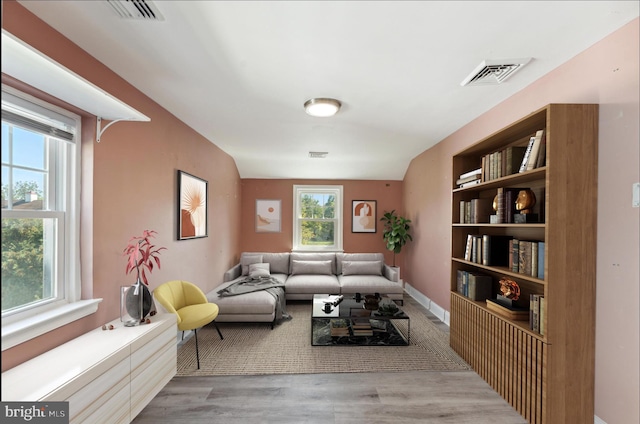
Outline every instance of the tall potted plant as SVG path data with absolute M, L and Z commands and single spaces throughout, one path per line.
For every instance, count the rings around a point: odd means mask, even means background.
M 412 237 L 409 232 L 411 228 L 410 224 L 411 220 L 396 214 L 395 210 L 385 213 L 380 220 L 384 223 L 383 234 L 383 240 L 385 241 L 387 249 L 393 252 L 393 267 L 396 267 L 395 260 L 396 254 L 400 253 L 403 247 L 407 242 L 412 240 Z

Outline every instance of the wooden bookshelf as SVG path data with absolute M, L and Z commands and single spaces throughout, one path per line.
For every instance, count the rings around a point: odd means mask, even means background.
M 595 312 L 598 113 L 598 104 L 550 104 L 465 149 L 453 156 L 453 184 L 463 174 L 481 166 L 483 156 L 510 146 L 524 146 L 537 130 L 544 129 L 546 138 L 546 159 L 544 165 L 528 171 L 505 176 L 464 188 L 452 187 L 452 249 L 450 345 L 485 380 L 531 423 L 594 422 Z M 506 277 L 517 282 L 521 290 L 521 306 L 529 304 L 529 294 L 539 294 L 545 297 L 544 336 L 531 329 L 528 321 L 511 320 L 487 308 L 486 302 L 474 301 L 457 292 L 457 270 L 483 273 L 493 277 L 493 299 L 499 292 L 499 280 Z M 544 241 L 544 276 L 540 278 L 515 272 L 507 267 L 487 266 L 464 259 L 467 235 L 508 235 L 516 239 Z M 478 198 L 493 199 L 500 187 L 525 187 L 534 190 L 537 201 L 533 212 L 539 215 L 541 222 L 524 224 L 460 223 L 460 202 Z

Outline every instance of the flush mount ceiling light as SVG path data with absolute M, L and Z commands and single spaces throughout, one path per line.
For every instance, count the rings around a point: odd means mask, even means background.
M 308 100 L 304 103 L 304 107 L 307 114 L 316 117 L 329 117 L 334 115 L 340 110 L 341 104 L 338 100 L 329 98 L 313 98 Z

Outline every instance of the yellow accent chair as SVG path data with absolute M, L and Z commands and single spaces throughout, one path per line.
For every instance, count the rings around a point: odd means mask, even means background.
M 180 280 L 174 280 L 162 284 L 155 289 L 153 293 L 156 300 L 169 312 L 177 315 L 177 322 L 178 330 L 182 331 L 182 338 L 185 330 L 193 330 L 195 335 L 197 366 L 200 370 L 198 343 L 197 334 L 197 329 L 211 323 L 213 323 L 222 341 L 223 337 L 215 321 L 219 312 L 219 307 L 214 303 L 210 303 L 201 289 L 192 283 Z

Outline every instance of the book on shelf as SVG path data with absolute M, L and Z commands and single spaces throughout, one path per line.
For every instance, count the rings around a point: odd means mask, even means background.
M 482 198 L 475 198 L 470 201 L 470 206 L 471 210 L 470 212 L 471 218 L 470 223 L 489 223 L 489 217 L 493 211 L 492 203 L 492 199 Z
M 464 178 L 475 177 L 471 179 L 479 178 L 482 173 L 482 168 L 478 168 L 468 172 L 464 173 L 459 176 L 459 179 L 466 179 Z
M 478 178 L 458 185 L 460 187 L 458 188 L 463 188 L 475 185 L 480 183 L 482 179 Z
M 545 267 L 545 263 L 544 259 L 545 253 L 545 242 L 539 241 L 538 244 L 538 261 L 537 274 L 537 278 L 542 279 L 546 278 L 545 277 L 544 269 Z
M 467 272 L 468 276 L 468 284 L 467 297 L 475 301 L 483 301 L 492 297 L 492 286 L 493 280 L 491 276 L 486 275 L 478 273 Z
M 513 174 L 518 173 L 520 165 L 524 156 L 527 147 L 519 146 L 510 146 L 505 149 L 505 176 Z
M 519 173 L 524 172 L 527 170 L 527 166 L 529 158 L 531 154 L 531 151 L 535 142 L 535 136 L 531 136 L 530 139 L 524 154 L 523 157 L 522 161 L 519 168 Z
M 512 238 L 511 236 L 495 235 L 482 235 L 482 241 L 483 249 L 482 264 L 486 266 L 509 266 L 509 242 Z
M 532 250 L 531 241 L 521 240 L 519 242 L 519 252 L 518 259 L 519 257 L 518 271 L 520 274 L 531 275 L 531 258 Z
M 536 294 L 530 294 L 530 302 L 529 325 L 530 329 L 535 332 L 542 334 L 544 334 L 544 330 L 542 326 L 543 319 L 544 303 L 544 295 Z
M 546 297 L 542 296 L 539 299 L 539 333 L 542 335 L 546 334 L 545 333 L 545 319 L 546 303 L 545 298 Z
M 330 322 L 330 330 L 331 336 L 337 337 L 344 336 L 350 336 L 349 323 L 346 319 L 332 319 Z
M 474 235 L 468 233 L 467 238 L 466 245 L 465 249 L 464 258 L 467 261 L 471 261 L 471 259 L 473 244 Z
M 456 184 L 459 185 L 480 179 L 480 174 L 476 175 L 472 175 L 468 177 L 462 178 L 458 178 L 460 179 L 456 180 Z
M 519 240 L 517 239 L 512 239 L 510 244 L 511 248 L 509 261 L 510 263 L 509 267 L 511 271 L 517 273 L 519 269 Z
M 537 160 L 534 168 L 538 168 L 546 165 L 546 132 L 544 132 L 542 138 L 539 151 Z
M 531 271 L 529 275 L 534 276 L 532 277 L 537 277 L 538 273 L 538 242 L 536 241 L 531 241 Z
M 487 299 L 486 303 L 489 310 L 493 311 L 498 314 L 509 319 L 517 321 L 525 321 L 529 319 L 530 312 L 528 308 L 518 307 L 508 307 L 499 303 L 493 299 Z
M 537 131 L 535 137 L 534 143 L 532 147 L 530 155 L 528 159 L 527 164 L 526 170 L 531 170 L 535 168 L 538 160 L 539 151 L 541 145 L 544 132 L 544 129 Z

